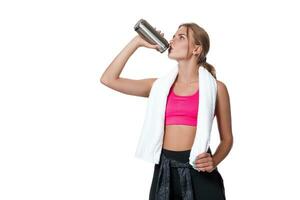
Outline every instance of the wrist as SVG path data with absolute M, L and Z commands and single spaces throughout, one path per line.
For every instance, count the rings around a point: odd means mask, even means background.
M 137 36 L 133 38 L 131 42 L 132 42 L 133 45 L 137 48 L 141 47 L 141 44 L 140 44 L 138 36 Z
M 213 167 L 216 168 L 218 164 L 218 163 L 215 157 L 213 156 L 212 155 Z

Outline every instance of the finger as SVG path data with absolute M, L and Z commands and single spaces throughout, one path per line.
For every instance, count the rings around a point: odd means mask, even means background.
M 194 163 L 200 164 L 201 163 L 212 162 L 212 157 L 208 156 L 210 157 L 207 157 L 196 159 L 196 162 Z
M 201 171 L 204 172 L 207 170 L 204 168 L 197 168 L 199 172 Z
M 200 154 L 195 158 L 197 159 L 204 158 L 208 156 L 209 156 L 209 154 L 205 152 Z
M 206 163 L 204 163 L 196 165 L 197 168 L 202 168 L 210 166 Z
M 204 157 L 204 153 L 197 155 L 196 158 L 197 159 L 203 158 Z
M 205 163 L 212 162 L 212 158 L 211 157 L 208 157 L 200 159 L 201 164 L 202 163 Z
M 214 169 L 214 167 L 212 166 L 207 166 L 209 167 L 205 167 L 205 171 L 211 173 Z
M 199 160 L 201 164 L 202 163 L 213 162 L 212 158 L 210 157 L 206 157 L 208 158 L 203 158 Z
M 213 162 L 210 158 L 209 160 L 202 160 L 199 162 L 195 164 L 208 164 L 206 163 L 210 164 L 213 164 Z
M 212 162 L 213 160 L 211 156 L 210 156 L 207 158 L 207 162 Z
M 159 45 L 152 45 L 151 48 L 155 49 L 155 50 L 159 51 Z
M 211 163 L 200 163 L 202 164 L 197 164 L 196 167 L 198 168 L 202 168 L 211 166 Z
M 198 168 L 202 171 L 204 171 L 208 172 L 212 170 L 212 166 L 208 166 L 204 167 L 200 167 Z
M 205 163 L 206 162 L 206 158 L 199 158 L 201 159 L 197 159 L 195 163 L 198 164 Z

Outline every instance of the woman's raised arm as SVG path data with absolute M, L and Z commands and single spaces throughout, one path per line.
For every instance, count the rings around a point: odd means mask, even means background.
M 143 39 L 138 35 L 130 41 L 114 59 L 104 72 L 100 78 L 100 82 L 110 88 L 125 94 L 146 97 L 148 97 L 153 83 L 157 78 L 150 78 L 137 80 L 125 78 L 121 78 L 120 75 L 125 65 L 132 54 L 140 47 L 145 47 L 155 49 L 158 51 L 159 45 L 153 45 L 149 43 Z

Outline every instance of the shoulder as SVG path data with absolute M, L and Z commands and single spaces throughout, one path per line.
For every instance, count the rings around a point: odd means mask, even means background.
M 224 89 L 223 90 L 227 88 L 224 82 L 223 82 L 219 80 L 217 80 L 217 85 L 218 89 L 222 89 L 220 90 Z
M 225 83 L 221 81 L 217 80 L 217 93 L 218 99 L 220 98 L 225 99 L 223 98 L 228 99 L 229 97 L 229 95 L 227 87 Z

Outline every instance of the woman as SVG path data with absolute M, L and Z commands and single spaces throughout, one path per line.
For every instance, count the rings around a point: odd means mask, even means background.
M 189 166 L 189 157 L 195 137 L 197 121 L 198 97 L 199 97 L 198 72 L 200 66 L 208 70 L 216 80 L 216 73 L 214 67 L 206 62 L 206 56 L 209 50 L 209 37 L 206 31 L 195 23 L 184 23 L 179 26 L 178 29 L 170 42 L 170 47 L 168 51 L 168 58 L 178 61 L 178 74 L 168 94 L 165 115 L 165 125 L 164 130 L 163 145 L 160 158 L 174 163 L 170 170 L 167 180 L 168 182 L 162 192 L 157 189 L 166 183 L 161 183 L 161 179 L 162 162 L 154 165 L 154 172 L 149 197 L 150 200 L 167 199 L 178 199 L 225 200 L 225 192 L 222 175 L 218 172 L 217 165 L 228 155 L 233 143 L 229 95 L 225 84 L 221 81 L 217 81 L 217 92 L 215 114 L 217 118 L 218 126 L 220 137 L 220 142 L 214 154 L 211 154 L 210 147 L 206 153 L 199 154 L 195 162 L 197 169 L 189 168 L 190 184 L 182 183 L 182 173 L 177 169 Z M 136 80 L 119 77 L 121 72 L 130 56 L 140 47 L 146 47 L 158 50 L 158 45 L 149 44 L 137 34 L 113 61 L 105 71 L 101 78 L 101 82 L 107 86 L 113 89 L 126 94 L 139 96 L 148 97 L 153 83 L 158 78 L 151 78 Z M 157 30 L 163 36 L 164 34 Z

